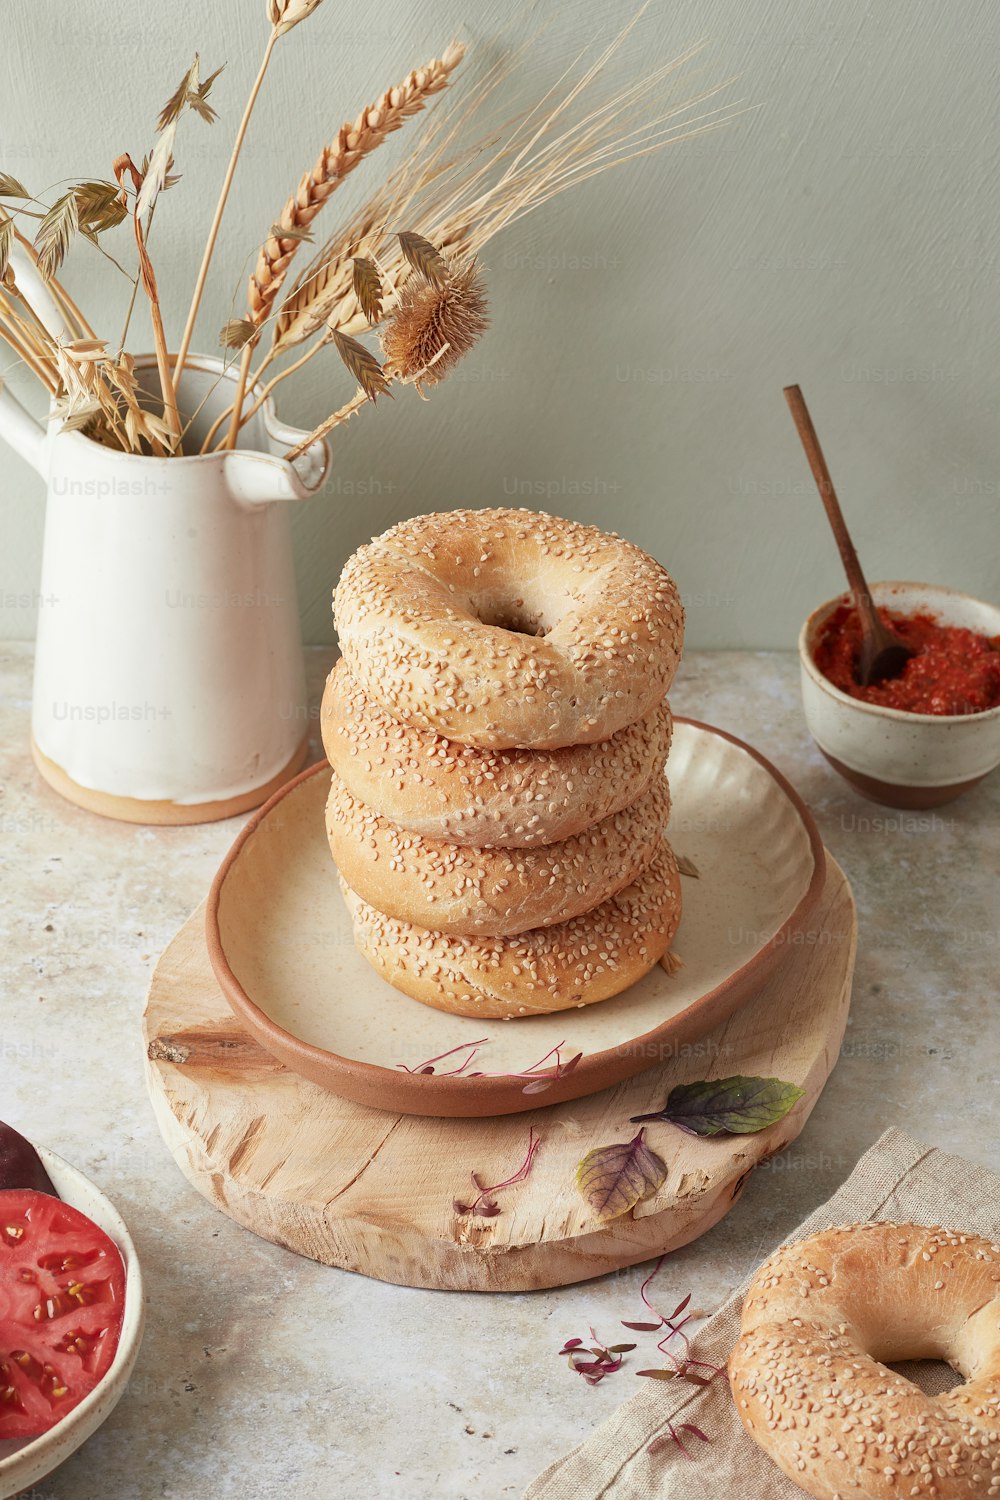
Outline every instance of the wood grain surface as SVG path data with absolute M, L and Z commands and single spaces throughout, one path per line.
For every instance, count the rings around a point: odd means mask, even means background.
M 205 950 L 202 907 L 192 915 L 163 954 L 153 977 L 145 1017 L 148 1088 L 162 1133 L 178 1164 L 198 1190 L 253 1233 L 321 1262 L 400 1284 L 445 1289 L 512 1291 L 576 1282 L 689 1243 L 732 1209 L 751 1170 L 798 1135 L 836 1062 L 848 1015 L 856 938 L 855 905 L 842 870 L 829 859 L 827 883 L 813 922 L 757 996 L 714 1032 L 679 1049 L 678 1055 L 611 1090 L 526 1114 L 488 1119 L 432 1119 L 365 1109 L 301 1080 L 240 1031 L 215 982 Z M 737 1073 L 779 1076 L 802 1086 L 806 1094 L 785 1120 L 754 1136 L 701 1140 L 658 1122 L 648 1127 L 647 1141 L 669 1164 L 666 1184 L 632 1214 L 604 1225 L 595 1219 L 573 1186 L 576 1164 L 591 1147 L 630 1138 L 629 1116 L 660 1107 L 674 1083 Z M 542 1140 L 527 1180 L 496 1195 L 502 1212 L 491 1218 L 455 1213 L 454 1199 L 470 1199 L 470 1172 L 489 1185 L 511 1176 L 524 1158 L 531 1127 Z

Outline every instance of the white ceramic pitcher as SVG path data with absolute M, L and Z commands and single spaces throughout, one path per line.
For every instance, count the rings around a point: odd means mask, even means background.
M 139 823 L 207 822 L 257 806 L 301 765 L 307 752 L 308 720 L 287 502 L 305 499 L 321 486 L 330 459 L 325 443 L 317 442 L 294 465 L 279 456 L 304 435 L 277 422 L 269 402 L 244 426 L 238 451 L 162 460 L 110 450 L 75 432 L 41 428 L 6 389 L 0 391 L 0 433 L 46 479 L 48 490 L 32 715 L 32 750 L 44 779 L 70 800 L 99 813 Z M 190 431 L 192 450 L 232 397 L 232 377 L 215 358 L 191 356 L 177 395 L 182 413 L 202 408 Z M 155 358 L 143 355 L 135 363 L 140 388 L 157 389 Z

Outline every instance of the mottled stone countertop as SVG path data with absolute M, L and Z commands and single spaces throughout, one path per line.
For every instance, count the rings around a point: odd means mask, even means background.
M 4 995 L 0 1020 L 0 1115 L 78 1165 L 114 1200 L 131 1228 L 146 1273 L 147 1333 L 129 1390 L 102 1430 L 31 1495 L 32 1500 L 276 1500 L 363 1496 L 378 1500 L 458 1500 L 518 1496 L 529 1479 L 632 1393 L 636 1382 L 625 1372 L 591 1389 L 554 1355 L 566 1338 L 633 1318 L 641 1267 L 567 1289 L 489 1296 L 404 1289 L 313 1264 L 256 1238 L 214 1210 L 183 1178 L 160 1139 L 144 1087 L 140 1019 L 156 957 L 202 897 L 239 822 L 175 829 L 144 829 L 101 820 L 61 802 L 35 775 L 27 749 L 31 650 L 2 649 L 1 824 Z M 663 1301 L 692 1291 L 695 1305 L 711 1309 L 762 1255 L 841 1182 L 864 1151 L 889 1124 L 978 1161 L 996 1166 L 995 1081 L 1000 1074 L 1000 1028 L 996 1021 L 998 922 L 996 838 L 1000 775 L 939 813 L 907 816 L 866 803 L 839 781 L 809 742 L 800 710 L 796 662 L 790 654 L 691 653 L 671 697 L 675 710 L 734 731 L 772 758 L 812 806 L 827 844 L 853 884 L 859 908 L 860 942 L 851 1021 L 839 1063 L 803 1134 L 784 1154 L 757 1171 L 729 1217 L 665 1266 Z M 311 685 L 317 698 L 331 653 L 310 651 Z

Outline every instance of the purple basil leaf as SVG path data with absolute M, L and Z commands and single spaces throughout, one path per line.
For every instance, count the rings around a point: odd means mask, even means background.
M 645 1143 L 645 1131 L 641 1129 L 630 1141 L 593 1148 L 578 1165 L 576 1176 L 578 1190 L 598 1219 L 605 1222 L 625 1214 L 656 1193 L 662 1185 L 667 1175 L 666 1163 Z
M 662 1326 L 662 1322 L 652 1322 L 630 1321 L 622 1320 L 622 1326 L 634 1331 L 656 1331 Z
M 727 1079 L 706 1080 L 675 1086 L 661 1112 L 632 1117 L 632 1124 L 655 1119 L 671 1123 L 691 1134 L 706 1137 L 722 1134 L 752 1134 L 764 1129 L 784 1118 L 805 1092 L 799 1086 L 778 1079 L 736 1075 Z
M 704 1442 L 708 1443 L 711 1441 L 703 1431 L 692 1423 L 681 1423 L 681 1430 L 689 1432 L 696 1436 Z

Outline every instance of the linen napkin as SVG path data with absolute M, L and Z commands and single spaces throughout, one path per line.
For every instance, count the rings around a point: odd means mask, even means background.
M 787 1479 L 741 1427 L 726 1380 L 720 1376 L 701 1389 L 686 1382 L 644 1382 L 641 1390 L 579 1446 L 547 1468 L 526 1490 L 524 1500 L 683 1500 L 731 1500 L 735 1494 L 758 1500 L 801 1500 L 804 1491 Z M 860 1160 L 845 1183 L 787 1238 L 794 1241 L 833 1225 L 876 1220 L 939 1224 L 996 1238 L 1000 1233 L 1000 1178 L 984 1168 L 914 1141 L 899 1130 L 889 1129 Z M 750 1277 L 693 1337 L 697 1357 L 724 1366 L 738 1335 L 740 1310 Z M 648 1445 L 667 1430 L 667 1422 L 695 1424 L 712 1440 L 707 1444 L 690 1434 L 680 1433 L 694 1460 L 689 1462 L 670 1442 L 647 1454 Z M 899 1367 L 928 1391 L 942 1391 L 955 1381 L 946 1366 Z

